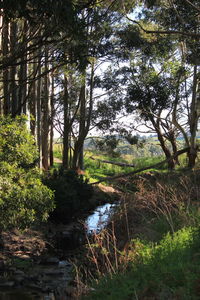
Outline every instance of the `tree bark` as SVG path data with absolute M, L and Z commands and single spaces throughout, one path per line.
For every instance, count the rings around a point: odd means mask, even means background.
M 200 71 L 198 71 L 197 63 L 194 67 L 193 84 L 192 98 L 190 110 L 190 149 L 188 152 L 188 167 L 192 169 L 195 165 L 197 156 L 197 143 L 196 138 L 198 122 L 200 114 Z
M 11 100 L 11 113 L 13 117 L 15 116 L 18 109 L 18 105 L 17 90 L 16 80 L 17 78 L 17 68 L 15 64 L 15 62 L 11 67 L 10 73 L 10 77 L 11 83 L 10 82 Z M 17 23 L 14 21 L 12 21 L 10 25 L 10 52 L 11 56 L 15 57 L 15 51 L 17 43 Z
M 168 168 L 168 169 L 173 170 L 175 167 L 175 162 L 170 151 L 166 145 L 166 143 L 162 133 L 159 125 L 159 117 L 156 122 L 153 117 L 154 116 L 150 116 L 150 118 L 151 122 L 154 127 L 157 134 L 158 139 L 160 143 L 162 149 L 164 153 L 167 160 Z
M 42 165 L 45 171 L 47 171 L 49 166 L 49 162 L 48 158 L 49 154 L 49 110 L 49 84 L 48 65 L 48 51 L 46 47 L 45 52 L 45 70 L 46 74 L 44 77 L 44 81 L 43 85 L 44 87 L 44 91 L 42 99 L 42 111 L 43 115 L 42 122 Z
M 22 52 L 25 53 L 22 57 L 21 60 L 20 68 L 19 73 L 19 108 L 19 114 L 24 113 L 22 114 L 26 114 L 27 110 L 26 109 L 27 89 L 27 52 L 26 54 L 27 40 L 26 42 L 27 37 L 26 36 L 28 32 L 28 24 L 26 20 L 24 20 L 23 23 L 21 30 L 25 31 L 24 32 L 23 42 L 22 49 L 23 47 Z
M 40 76 L 41 74 L 41 53 L 39 50 L 38 57 L 38 75 L 39 79 L 37 81 L 37 100 L 36 104 L 37 108 L 37 142 L 39 157 L 39 168 L 42 168 L 42 142 L 41 125 L 42 120 L 41 117 L 41 87 L 42 81 Z
M 94 61 L 92 61 L 91 64 L 90 85 L 89 104 L 87 109 L 86 105 L 87 107 L 86 100 L 86 78 L 85 73 L 87 72 L 84 72 L 83 77 L 84 78 L 80 92 L 80 117 L 79 130 L 79 134 L 74 146 L 74 151 L 72 164 L 72 168 L 75 169 L 83 167 L 83 151 L 84 141 L 89 131 L 90 125 L 93 106 L 93 98 L 94 78 Z M 79 164 L 81 163 L 82 165 Z
M 36 80 L 35 82 L 34 77 L 32 77 L 33 82 L 32 83 L 30 88 L 29 101 L 30 120 L 30 129 L 31 133 L 35 138 L 36 128 Z M 37 63 L 34 58 L 33 64 L 30 65 L 30 75 L 32 72 L 32 76 L 34 76 L 36 74 L 37 70 Z
M 50 105 L 51 110 L 50 127 L 50 146 L 49 153 L 50 163 L 50 167 L 53 167 L 54 162 L 53 151 L 53 144 L 54 132 L 53 128 L 54 129 L 53 125 L 54 115 L 54 75 L 52 71 L 51 78 L 51 88 Z
M 69 101 L 68 84 L 68 80 L 66 76 L 65 75 L 64 82 L 64 119 L 64 123 L 63 142 L 63 167 L 64 169 L 68 169 L 69 167 L 69 137 L 70 133 L 69 118 Z
M 8 67 L 3 69 L 3 92 L 4 100 L 3 107 L 4 115 L 8 115 L 11 111 L 10 106 L 10 98 L 9 79 L 9 69 Z M 8 56 L 9 52 L 9 24 L 3 15 L 2 36 L 2 50 L 3 60 L 5 61 Z

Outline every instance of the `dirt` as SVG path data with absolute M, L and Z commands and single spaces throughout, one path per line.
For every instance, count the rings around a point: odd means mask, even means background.
M 37 258 L 47 251 L 47 242 L 41 232 L 28 229 L 22 232 L 16 229 L 14 229 L 14 230 L 6 232 L 1 232 L 0 251 L 0 261 L 7 261 L 13 258 L 28 258 L 32 259 Z

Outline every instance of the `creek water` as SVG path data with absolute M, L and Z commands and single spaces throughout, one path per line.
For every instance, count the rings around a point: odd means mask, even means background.
M 47 292 L 38 291 L 36 286 L 36 290 L 22 286 L 21 288 L 7 287 L 1 287 L 1 281 L 0 284 L 0 300 L 52 300 L 71 299 L 67 296 L 64 297 L 58 294 L 56 295 L 53 291 Z M 111 214 L 116 204 L 107 203 L 101 206 L 98 206 L 90 215 L 85 218 L 83 222 L 86 229 L 88 235 L 92 234 L 92 233 L 101 231 L 105 227 L 109 220 Z M 62 268 L 61 262 L 58 262 L 57 266 L 55 266 L 53 271 L 52 286 L 56 284 L 56 279 L 60 284 L 59 280 L 64 281 L 64 286 L 67 286 L 71 280 L 70 275 L 70 271 L 67 270 L 68 266 L 64 266 L 59 274 L 59 265 Z M 61 278 L 54 278 L 54 276 L 58 275 L 62 274 Z M 45 266 L 44 271 L 45 277 L 50 272 L 48 268 L 48 271 L 45 275 Z
M 111 212 L 112 214 L 113 208 L 117 205 L 108 203 L 101 206 L 98 206 L 92 214 L 86 218 L 85 223 L 88 233 L 97 232 L 98 232 L 104 228 L 109 220 L 110 216 Z

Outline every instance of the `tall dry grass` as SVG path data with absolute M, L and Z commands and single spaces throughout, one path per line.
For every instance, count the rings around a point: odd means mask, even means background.
M 129 187 L 127 192 L 122 194 L 120 204 L 111 218 L 109 225 L 100 232 L 87 237 L 87 243 L 84 249 L 84 258 L 76 264 L 77 282 L 79 292 L 79 296 L 89 291 L 88 284 L 95 281 L 98 282 L 99 279 L 109 274 L 111 279 L 116 274 L 124 274 L 130 266 L 130 261 L 133 263 L 137 258 L 138 248 L 138 244 L 134 243 L 134 239 L 145 240 L 151 242 L 159 242 L 166 233 L 174 233 L 179 229 L 189 226 L 198 226 L 200 219 L 200 172 L 189 171 L 184 174 L 178 173 L 166 173 L 164 174 L 152 172 L 136 176 L 131 178 L 119 180 L 118 184 L 126 186 L 135 185 L 136 192 L 130 192 Z

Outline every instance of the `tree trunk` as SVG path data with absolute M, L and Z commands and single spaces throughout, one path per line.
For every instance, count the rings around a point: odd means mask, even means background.
M 160 129 L 159 122 L 159 118 L 156 123 L 154 119 L 151 115 L 150 119 L 156 131 L 159 142 L 167 160 L 168 168 L 168 169 L 173 170 L 175 167 L 175 161 L 170 151 L 166 145 L 166 143 L 162 133 Z
M 82 86 L 80 92 L 80 116 L 79 131 L 79 135 L 76 142 L 75 141 L 73 159 L 72 164 L 72 168 L 75 169 L 80 168 L 80 169 L 84 167 L 83 164 L 83 153 L 84 141 L 89 131 L 92 112 L 93 106 L 93 99 L 94 79 L 94 62 L 96 61 L 92 61 L 91 64 L 90 84 L 89 103 L 88 107 L 87 108 L 86 97 L 86 72 L 84 72 Z
M 195 165 L 196 160 L 197 156 L 197 142 L 196 138 L 198 122 L 200 115 L 200 70 L 198 73 L 198 68 L 196 64 L 194 67 L 193 83 L 192 100 L 190 110 L 190 149 L 188 153 L 188 167 L 192 169 Z
M 15 65 L 16 61 L 13 61 L 13 66 L 11 66 L 10 76 L 11 82 L 10 86 L 11 92 L 11 113 L 13 117 L 16 115 L 18 108 L 17 89 L 16 80 L 17 72 L 17 68 Z M 17 25 L 15 21 L 12 21 L 10 25 L 10 52 L 13 57 L 15 54 L 15 50 L 17 43 Z
M 39 168 L 42 168 L 42 144 L 41 127 L 41 121 L 42 123 L 41 116 L 41 87 L 42 81 L 40 76 L 41 74 L 41 54 L 39 50 L 38 57 L 38 74 L 39 78 L 37 81 L 37 100 L 36 104 L 37 108 L 37 142 L 39 157 Z
M 25 31 L 24 32 L 24 36 L 23 41 L 22 50 L 25 54 L 22 56 L 21 61 L 19 73 L 19 110 L 18 108 L 19 114 L 23 113 L 26 114 L 26 109 L 27 91 L 27 55 L 26 50 L 27 44 L 26 40 L 27 38 L 26 36 L 28 32 L 28 24 L 26 20 L 24 20 L 21 30 Z
M 49 165 L 48 161 L 49 149 L 49 143 L 48 145 L 49 137 L 49 84 L 48 65 L 48 51 L 46 48 L 45 53 L 45 71 L 46 75 L 44 77 L 44 93 L 42 99 L 42 111 L 43 115 L 42 126 L 42 163 L 44 170 L 46 170 L 47 172 Z
M 9 79 L 9 69 L 8 67 L 4 69 L 3 70 L 3 92 L 4 100 L 3 107 L 4 115 L 8 115 L 11 111 L 10 106 L 10 98 Z M 2 49 L 3 61 L 8 56 L 9 52 L 9 25 L 7 20 L 3 17 L 2 40 Z
M 178 150 L 177 148 L 176 137 L 174 135 L 174 134 L 170 136 L 169 140 L 171 144 L 173 152 L 173 156 L 174 154 L 175 156 Z M 175 160 L 175 164 L 178 165 L 180 165 L 179 159 L 178 155 L 174 160 Z
M 85 88 L 85 75 L 84 78 L 81 88 L 80 93 L 80 112 L 79 131 L 79 135 L 76 142 L 75 141 L 74 150 L 72 165 L 72 168 L 75 169 L 80 168 L 79 163 L 79 159 L 80 155 L 83 145 L 85 137 L 85 118 L 86 112 L 85 114 L 86 107 Z
M 51 78 L 51 93 L 50 104 L 51 110 L 50 127 L 50 148 L 49 150 L 50 154 L 49 152 L 50 162 L 50 167 L 53 167 L 54 162 L 53 151 L 53 143 L 54 133 L 53 128 L 54 130 L 53 126 L 54 114 L 54 75 L 52 71 Z
M 63 141 L 63 167 L 64 169 L 68 169 L 69 167 L 69 137 L 70 133 L 69 122 L 69 102 L 68 85 L 68 81 L 66 76 L 65 75 L 64 82 L 64 124 Z
M 36 82 L 34 77 L 37 71 L 37 62 L 34 60 L 30 67 L 30 73 L 32 73 L 32 81 L 30 89 L 29 99 L 29 103 L 30 119 L 30 129 L 31 133 L 35 138 L 36 128 Z

